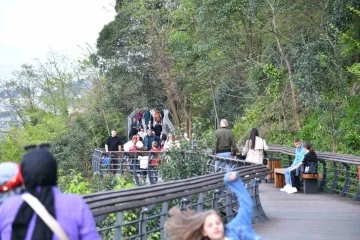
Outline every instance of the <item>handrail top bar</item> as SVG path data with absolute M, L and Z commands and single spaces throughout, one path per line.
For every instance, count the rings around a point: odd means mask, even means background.
M 350 164 L 359 165 L 360 165 L 360 156 L 345 154 L 329 152 L 316 151 L 317 155 L 318 155 L 319 159 L 332 161 Z M 284 146 L 276 145 L 270 145 L 268 150 L 266 151 L 270 152 L 288 155 L 293 156 L 295 156 L 295 148 L 293 147 Z M 105 152 L 105 148 L 98 148 L 94 150 L 96 151 L 94 152 L 106 153 L 122 153 L 132 155 L 137 154 L 141 155 L 142 154 L 147 154 L 150 152 L 148 151 L 138 151 L 134 152 L 124 151 L 113 151 Z M 242 162 L 244 160 L 234 159 L 230 159 L 229 157 L 229 160 Z M 216 156 L 210 154 L 207 156 L 211 157 L 215 157 Z M 226 159 L 224 158 L 216 157 L 220 159 Z M 189 152 L 191 152 L 190 149 Z
M 321 159 L 325 160 L 329 160 L 339 162 L 360 165 L 360 156 L 351 155 L 347 154 L 336 153 L 328 152 L 316 151 L 317 156 Z M 273 152 L 293 156 L 295 156 L 295 148 L 283 146 L 275 145 L 271 145 L 267 151 L 269 152 Z
M 213 173 L 211 174 L 194 177 L 187 179 L 176 180 L 174 181 L 161 183 L 154 185 L 144 186 L 133 188 L 117 190 L 113 190 L 100 192 L 84 195 L 83 196 L 85 199 L 90 198 L 94 199 L 92 198 L 100 197 L 104 195 L 113 194 L 120 194 L 124 192 L 128 193 L 129 192 L 136 192 L 148 189 L 154 190 L 155 187 L 155 189 L 160 188 L 160 189 L 165 187 L 168 188 L 181 184 L 187 184 L 190 182 L 198 181 L 206 183 L 207 179 L 217 178 L 221 179 L 223 177 L 224 173 L 225 172 L 219 172 L 217 173 Z M 258 176 L 253 172 L 250 171 L 262 172 L 266 172 L 268 174 L 267 170 L 269 170 L 266 166 L 262 165 L 247 165 L 249 166 L 245 166 L 238 168 L 232 170 L 235 171 L 239 171 L 241 177 L 242 175 L 251 175 L 253 176 L 248 179 L 256 178 Z

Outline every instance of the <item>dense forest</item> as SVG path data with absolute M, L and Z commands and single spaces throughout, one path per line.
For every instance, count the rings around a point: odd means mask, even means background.
M 209 147 L 215 127 L 221 118 L 228 119 L 240 145 L 246 138 L 250 129 L 256 127 L 269 144 L 291 145 L 295 136 L 312 141 L 316 149 L 360 155 L 360 2 L 356 0 L 321 0 L 317 1 L 299 0 L 224 0 L 220 1 L 210 0 L 117 0 L 115 7 L 117 14 L 114 20 L 101 28 L 95 49 L 88 47 L 82 60 L 74 61 L 58 53 L 50 52 L 47 61 L 24 65 L 15 73 L 13 79 L 0 87 L 19 118 L 19 123 L 11 128 L 6 137 L 0 141 L 1 161 L 10 160 L 19 161 L 23 152 L 22 147 L 30 143 L 51 142 L 61 168 L 65 170 L 74 169 L 84 172 L 90 169 L 89 160 L 93 148 L 102 146 L 110 128 L 115 127 L 125 139 L 126 118 L 134 109 L 161 104 L 170 110 L 173 122 L 181 132 L 196 133 L 203 141 L 204 147 Z

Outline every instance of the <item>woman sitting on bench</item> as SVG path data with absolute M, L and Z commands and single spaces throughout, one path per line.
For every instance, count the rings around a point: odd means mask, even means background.
M 302 162 L 294 166 L 293 165 L 291 170 L 294 170 L 299 168 L 299 172 L 302 173 L 306 173 L 313 174 L 317 173 L 317 166 L 318 158 L 310 142 L 305 142 L 303 145 L 304 149 L 306 153 Z M 293 193 L 297 192 L 296 188 L 291 186 L 291 183 L 287 183 L 283 189 L 280 189 L 290 194 Z

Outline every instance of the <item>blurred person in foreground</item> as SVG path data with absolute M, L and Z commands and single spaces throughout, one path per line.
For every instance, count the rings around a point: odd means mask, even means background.
M 231 191 L 237 195 L 238 203 L 238 211 L 235 217 L 230 222 L 225 225 L 217 212 L 213 210 L 195 213 L 190 210 L 182 211 L 176 207 L 171 208 L 169 212 L 170 218 L 168 218 L 164 226 L 165 232 L 165 239 L 170 240 L 201 240 L 205 239 L 216 240 L 261 240 L 262 238 L 255 233 L 252 227 L 253 207 L 253 201 L 250 196 L 241 179 L 237 172 L 227 172 L 224 177 L 224 182 Z
M 25 186 L 25 192 L 33 196 L 44 206 L 46 211 L 52 216 L 69 239 L 74 240 L 96 240 L 101 239 L 97 231 L 93 216 L 89 208 L 82 197 L 77 195 L 61 193 L 56 185 L 57 181 L 57 165 L 53 155 L 44 148 L 37 147 L 28 151 L 22 159 L 21 170 Z M 38 240 L 67 239 L 65 238 L 59 238 L 35 212 L 33 208 L 24 199 L 24 195 L 11 197 L 11 200 L 4 202 L 0 207 L 0 240 Z
M 16 163 L 12 162 L 2 162 L 4 163 L 0 163 L 0 205 L 6 200 L 11 197 L 15 195 L 20 195 L 22 191 L 23 187 L 23 180 L 20 169 L 20 165 Z

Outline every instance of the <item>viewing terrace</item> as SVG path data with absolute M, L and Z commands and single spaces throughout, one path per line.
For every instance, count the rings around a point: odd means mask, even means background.
M 135 184 L 142 185 L 134 189 L 96 193 L 84 196 L 95 216 L 100 232 L 104 239 L 163 239 L 163 225 L 166 219 L 168 210 L 173 206 L 178 206 L 183 209 L 189 207 L 197 212 L 215 208 L 220 213 L 225 223 L 230 221 L 237 212 L 237 198 L 223 185 L 222 178 L 226 167 L 239 172 L 254 202 L 253 225 L 256 232 L 265 239 L 333 239 L 360 240 L 360 229 L 357 225 L 360 221 L 360 185 L 359 179 L 360 157 L 348 155 L 324 152 L 317 152 L 320 162 L 318 170 L 322 177 L 318 179 L 317 194 L 306 194 L 302 191 L 292 194 L 281 192 L 275 187 L 273 169 L 280 166 L 285 167 L 290 164 L 294 154 L 294 148 L 278 146 L 271 146 L 268 152 L 270 156 L 269 166 L 253 165 L 241 160 L 217 158 L 211 155 L 205 155 L 207 163 L 202 176 L 197 176 L 187 179 L 161 183 L 161 174 L 156 166 L 148 169 L 146 182 L 141 182 L 141 172 L 139 158 L 150 154 L 146 152 L 118 152 L 118 175 L 128 173 L 132 174 Z M 93 161 L 93 169 L 100 174 L 112 169 L 111 165 L 105 166 L 100 162 L 104 153 L 102 149 L 98 149 L 94 152 Z M 220 171 L 215 173 L 215 161 L 221 161 Z M 162 153 L 161 158 L 171 162 L 177 160 L 167 158 L 166 153 Z M 194 154 L 190 151 L 181 154 Z

